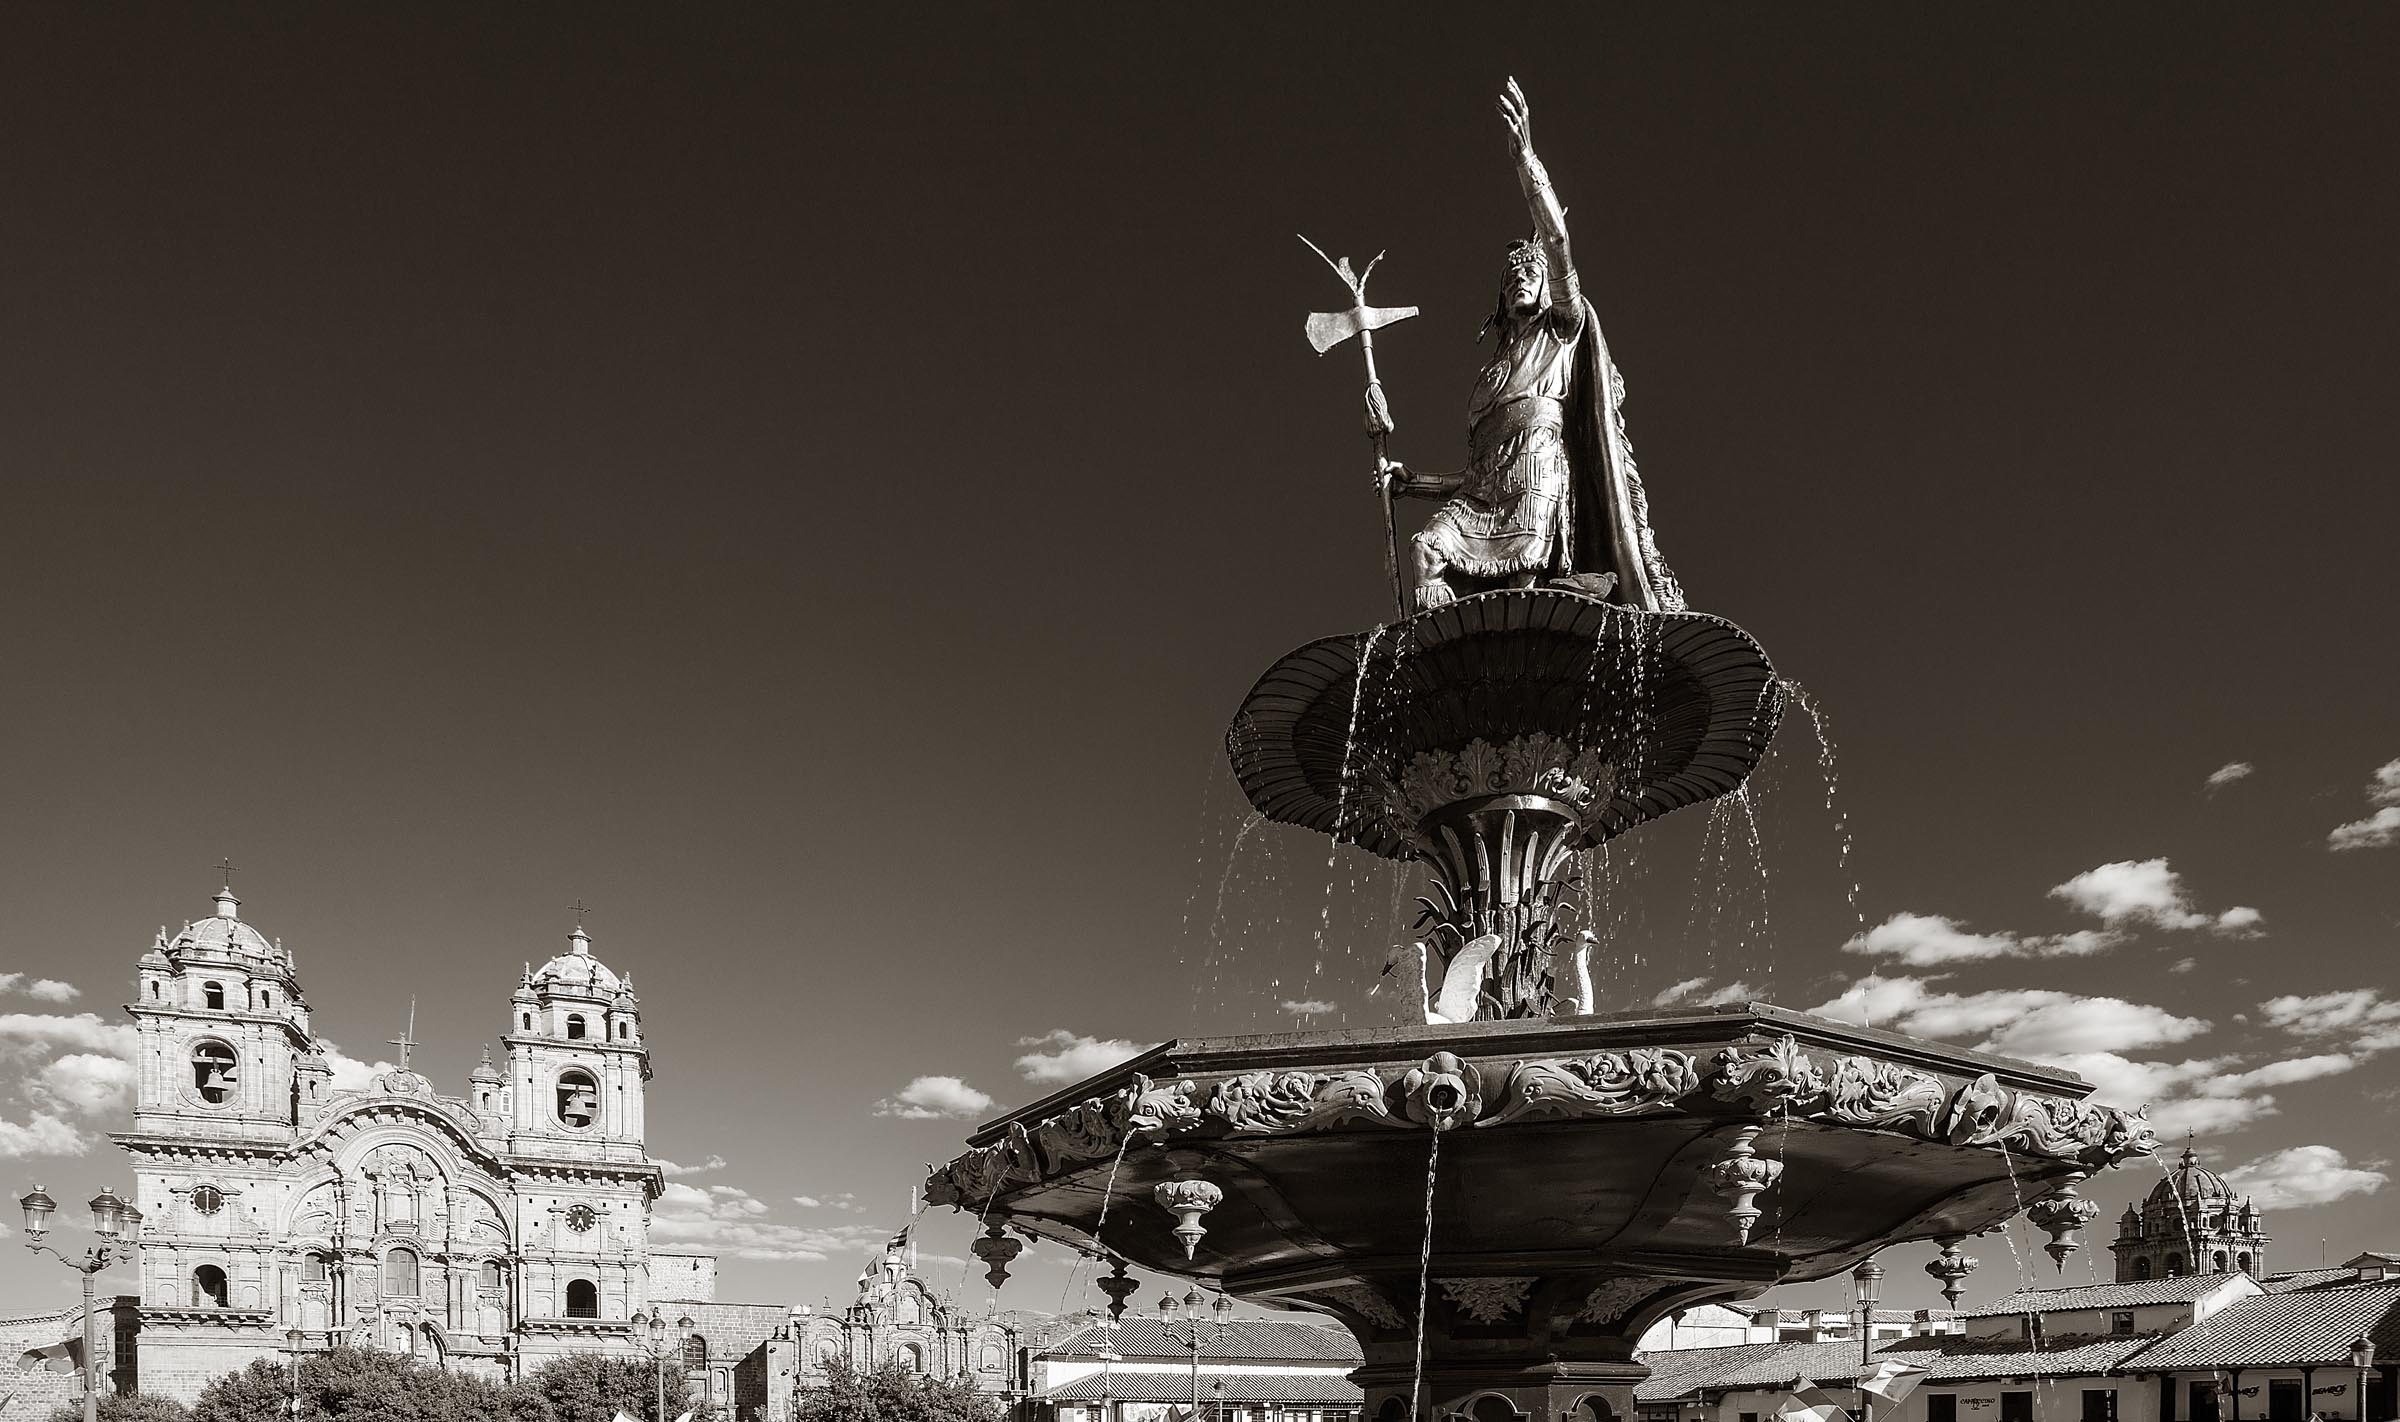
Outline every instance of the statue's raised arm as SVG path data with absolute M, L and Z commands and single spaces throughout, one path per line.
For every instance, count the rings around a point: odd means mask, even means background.
M 1534 147 L 1529 106 L 1519 85 L 1511 78 L 1496 103 L 1508 127 L 1519 179 L 1546 266 L 1546 285 L 1538 294 L 1547 296 L 1552 317 L 1572 321 L 1579 319 L 1581 308 L 1579 287 L 1571 259 L 1564 210 Z

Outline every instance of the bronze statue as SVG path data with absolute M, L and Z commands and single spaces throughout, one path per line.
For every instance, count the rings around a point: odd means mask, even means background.
M 1423 611 L 1488 588 L 1552 584 L 1649 611 L 1682 611 L 1684 596 L 1652 540 L 1645 493 L 1621 424 L 1623 387 L 1572 264 L 1562 208 L 1532 144 L 1529 107 L 1513 78 L 1497 103 L 1509 129 L 1518 175 L 1538 235 L 1511 244 L 1498 305 L 1485 328 L 1498 342 L 1469 399 L 1469 466 L 1455 473 L 1418 473 L 1379 455 L 1375 486 L 1384 493 L 1447 500 L 1412 542 L 1415 605 Z

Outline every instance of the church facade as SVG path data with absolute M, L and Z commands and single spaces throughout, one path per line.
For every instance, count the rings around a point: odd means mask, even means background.
M 2254 1201 L 2237 1198 L 2222 1176 L 2201 1166 L 2195 1152 L 2187 1146 L 2176 1168 L 2153 1187 L 2138 1208 L 2129 1204 L 2119 1221 L 2117 1237 L 2110 1247 L 2116 1256 L 2116 1279 L 2121 1283 L 2192 1275 L 2238 1273 L 2264 1278 L 2268 1272 L 2263 1218 Z
M 140 961 L 132 1012 L 139 1043 L 135 1121 L 114 1139 L 131 1159 L 141 1214 L 135 1379 L 141 1390 L 184 1400 L 249 1360 L 346 1344 L 392 1350 L 489 1377 L 517 1376 L 567 1352 L 639 1353 L 630 1318 L 658 1304 L 713 1296 L 714 1259 L 652 1250 L 649 1219 L 665 1179 L 645 1150 L 645 1095 L 652 1071 L 632 987 L 597 959 L 579 925 L 561 953 L 526 974 L 510 999 L 500 1061 L 487 1052 L 460 1095 L 445 1094 L 410 1065 L 408 1033 L 397 1041 L 402 1065 L 358 1087 L 337 1090 L 290 952 L 241 920 L 230 888 L 217 894 L 212 915 L 158 938 Z

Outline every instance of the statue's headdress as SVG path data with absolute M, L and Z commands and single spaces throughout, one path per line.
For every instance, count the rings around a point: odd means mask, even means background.
M 1512 276 L 1522 270 L 1533 270 L 1546 278 L 1548 267 L 1547 249 L 1538 239 L 1520 238 L 1511 241 L 1506 252 L 1507 269 Z M 1476 339 L 1478 344 L 1494 330 L 1505 330 L 1508 312 L 1505 290 L 1495 303 L 1494 310 L 1479 329 Z

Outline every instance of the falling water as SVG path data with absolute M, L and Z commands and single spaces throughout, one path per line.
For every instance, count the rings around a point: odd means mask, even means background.
M 1314 942 L 1316 962 L 1321 966 L 1331 917 L 1335 875 L 1341 838 L 1347 822 L 1347 807 L 1352 781 L 1351 767 L 1359 732 L 1361 714 L 1376 644 L 1386 627 L 1379 623 L 1367 636 L 1354 677 L 1353 698 L 1346 727 L 1342 758 L 1340 762 L 1336 809 L 1329 835 L 1325 893 Z
M 1745 830 L 1752 863 L 1757 879 L 1757 904 L 1743 941 L 1757 946 L 1767 982 L 1771 985 L 1774 965 L 1770 915 L 1771 910 L 1769 869 L 1765 858 L 1755 802 L 1750 785 L 1746 783 L 1733 793 Z
M 1102 1234 L 1113 1200 L 1116 1181 L 1127 1149 L 1135 1133 L 1128 1128 L 1121 1136 L 1105 1183 L 1102 1203 L 1092 1231 L 1092 1238 L 1106 1247 Z M 1091 1280 L 1082 1276 L 1083 1267 L 1086 1262 L 1098 1263 L 1099 1255 L 1078 1250 L 1078 1257 L 1069 1274 L 1066 1286 L 1062 1293 L 1059 1312 L 1065 1314 L 1070 1297 L 1075 1297 L 1078 1279 L 1084 1284 L 1081 1298 L 1088 1299 Z
M 1860 885 L 1853 880 L 1848 865 L 1854 848 L 1846 806 L 1837 805 L 1838 785 L 1837 749 L 1830 733 L 1828 716 L 1798 683 L 1786 680 L 1784 684 L 1791 704 L 1798 706 L 1808 717 L 1818 746 L 1818 760 L 1825 793 L 1824 806 L 1834 816 L 1837 841 L 1837 871 L 1844 884 L 1849 906 L 1858 931 L 1863 932 L 1866 927 L 1860 901 Z
M 1416 1327 L 1410 1408 L 1412 1420 L 1425 1417 L 1422 1399 L 1426 1321 L 1429 1305 L 1429 1274 L 1433 1243 L 1433 1223 L 1439 1149 L 1442 1132 L 1436 1129 L 1431 1132 L 1426 1178 L 1424 1225 L 1416 1314 Z
M 2020 1291 L 2035 1288 L 2035 1276 L 2027 1265 L 2012 1225 L 2020 1225 L 2025 1204 L 2012 1153 L 2004 1141 L 1999 1144 L 2017 1209 L 2001 1225 L 2001 1234 L 2008 1247 L 2017 1272 Z M 2057 1381 L 2042 1359 L 2043 1342 L 2039 1308 L 2030 1308 L 2022 1315 L 2035 1364 L 2035 1378 L 2038 1385 L 2046 1385 L 2049 1394 L 2047 1406 L 2056 1407 Z

